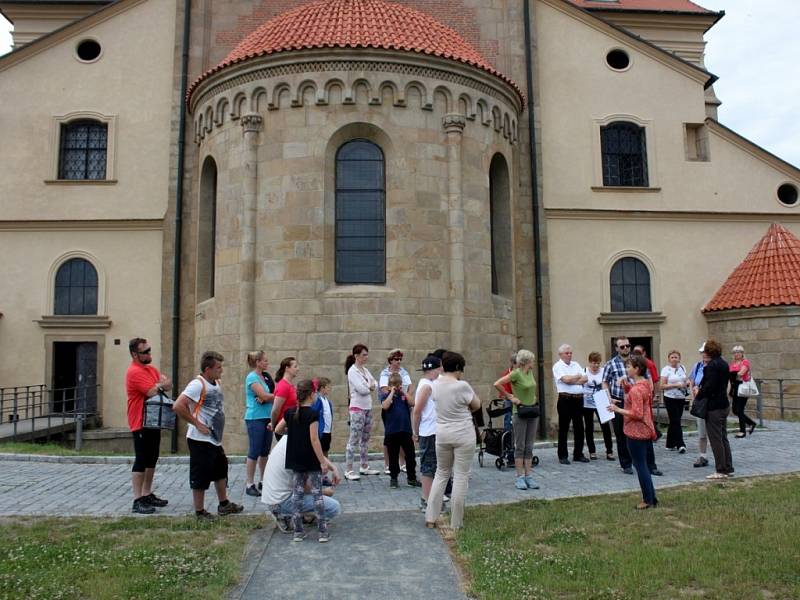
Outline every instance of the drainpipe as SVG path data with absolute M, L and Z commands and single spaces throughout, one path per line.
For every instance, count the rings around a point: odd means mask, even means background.
M 539 216 L 540 204 L 538 191 L 536 141 L 534 107 L 533 68 L 531 27 L 530 0 L 523 0 L 524 8 L 524 31 L 528 120 L 533 222 L 534 248 L 535 297 L 536 309 L 536 354 L 537 358 L 538 398 L 540 409 L 539 432 L 542 439 L 547 435 L 547 423 L 545 397 L 544 345 L 543 336 L 541 254 L 541 225 Z
M 179 102 L 179 130 L 177 146 L 177 177 L 174 230 L 173 285 L 172 312 L 172 376 L 173 386 L 177 386 L 179 373 L 181 273 L 182 227 L 182 218 L 184 187 L 184 170 L 185 136 L 187 107 L 185 99 L 187 91 L 189 53 L 191 0 L 184 0 L 183 31 L 181 63 L 181 77 Z M 178 426 L 171 433 L 171 453 L 178 453 Z

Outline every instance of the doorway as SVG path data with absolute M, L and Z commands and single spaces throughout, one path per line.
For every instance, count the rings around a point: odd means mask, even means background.
M 52 412 L 57 413 L 68 413 L 77 412 L 93 414 L 97 412 L 97 342 L 53 342 Z

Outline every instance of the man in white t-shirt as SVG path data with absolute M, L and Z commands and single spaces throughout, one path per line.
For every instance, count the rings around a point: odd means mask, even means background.
M 558 456 L 560 464 L 570 464 L 567 444 L 567 440 L 570 423 L 572 423 L 574 440 L 573 455 L 573 461 L 589 463 L 589 459 L 583 454 L 584 430 L 582 417 L 583 401 L 583 384 L 586 379 L 580 364 L 572 360 L 573 350 L 569 344 L 562 344 L 558 349 L 560 359 L 553 365 L 552 370 L 558 394 L 557 409 L 559 419 L 558 434 Z
M 261 501 L 266 504 L 275 521 L 279 530 L 284 533 L 293 533 L 294 527 L 291 519 L 294 511 L 292 495 L 293 489 L 293 470 L 285 468 L 286 456 L 287 436 L 283 436 L 271 451 L 264 474 Z M 341 514 L 341 507 L 338 501 L 327 495 L 323 495 L 323 507 L 324 518 L 329 521 Z M 309 489 L 305 491 L 301 513 L 315 512 L 314 498 Z M 328 461 L 328 466 L 334 485 L 338 484 L 341 479 L 338 469 L 332 462 Z
M 228 460 L 221 445 L 225 422 L 223 393 L 219 382 L 223 369 L 223 356 L 217 352 L 205 351 L 201 359 L 201 374 L 189 383 L 174 404 L 174 412 L 189 423 L 186 436 L 190 454 L 190 486 L 192 490 L 194 509 L 198 519 L 213 520 L 215 516 L 205 510 L 205 492 L 213 482 L 219 502 L 217 509 L 218 515 L 227 515 L 242 512 L 243 506 L 230 501 L 227 496 Z

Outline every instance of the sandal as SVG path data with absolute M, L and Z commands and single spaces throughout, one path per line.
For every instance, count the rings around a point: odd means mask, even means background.
M 595 453 L 590 453 L 589 456 L 590 460 L 597 460 L 597 454 Z
M 606 455 L 606 459 L 609 461 L 614 461 L 615 459 L 613 452 L 611 453 L 607 453 Z
M 637 510 L 645 510 L 651 508 L 650 504 L 643 501 L 639 503 L 636 507 Z
M 728 478 L 728 475 L 723 473 L 716 472 L 706 476 L 706 479 L 713 480 L 723 480 Z

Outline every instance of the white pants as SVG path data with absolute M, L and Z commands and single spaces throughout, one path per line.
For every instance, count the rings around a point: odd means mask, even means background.
M 452 474 L 453 480 L 453 490 L 451 498 L 451 526 L 454 530 L 463 526 L 463 515 L 471 465 L 475 451 L 476 441 L 473 423 L 470 421 L 463 424 L 437 424 L 436 442 L 437 469 L 427 503 L 426 516 L 426 522 L 435 522 L 440 514 L 444 490 Z

